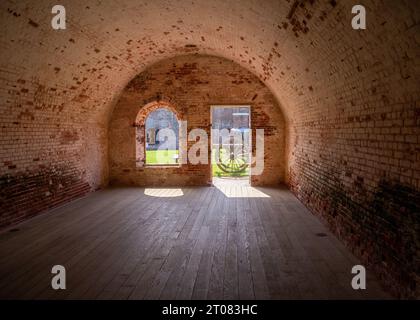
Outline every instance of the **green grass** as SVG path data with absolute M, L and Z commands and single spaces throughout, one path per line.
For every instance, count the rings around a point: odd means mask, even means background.
M 168 165 L 166 164 L 172 165 L 177 163 L 173 157 L 175 154 L 179 154 L 179 150 L 146 150 L 146 164 L 151 165 Z M 231 173 L 231 174 L 223 172 L 217 165 L 215 159 L 215 155 L 213 151 L 212 158 L 213 156 L 212 168 L 212 172 L 213 176 L 218 177 L 244 177 L 249 176 L 249 167 L 242 172 L 236 173 Z
M 217 166 L 215 156 L 216 158 L 216 154 L 215 150 L 213 150 L 212 155 L 212 175 L 215 177 L 244 177 L 249 176 L 249 167 L 244 170 L 244 171 L 237 173 L 227 173 L 223 171 Z M 224 152 L 226 150 L 222 149 L 221 148 L 220 152 Z
M 178 154 L 178 150 L 146 150 L 146 164 L 153 165 L 162 164 L 160 165 L 173 164 L 177 164 L 173 156 L 177 154 Z

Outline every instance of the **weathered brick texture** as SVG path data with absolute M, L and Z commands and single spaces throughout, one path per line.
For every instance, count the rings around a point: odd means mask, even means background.
M 80 103 L 74 100 L 73 89 L 56 85 L 47 86 L 35 80 L 25 80 L 7 67 L 0 70 L 2 76 L 0 80 L 2 89 L 0 122 L 1 126 L 0 197 L 0 228 L 15 223 L 47 209 L 84 195 L 88 192 L 97 188 L 103 183 L 106 172 L 101 173 L 98 169 L 105 170 L 107 165 L 100 160 L 106 149 L 104 137 L 106 133 L 94 124 L 88 124 Z M 98 167 L 93 169 L 93 165 Z
M 53 31 L 50 25 L 51 5 L 48 1 L 0 1 L 0 175 L 0 227 L 20 220 L 107 184 L 108 172 L 108 141 L 113 139 L 108 124 L 116 128 L 115 116 L 124 109 L 121 104 L 127 96 L 138 94 L 139 102 L 122 121 L 128 124 L 148 98 L 158 91 L 168 92 L 181 102 L 173 104 L 185 109 L 185 116 L 201 113 L 202 93 L 215 91 L 203 82 L 215 77 L 205 65 L 200 65 L 188 75 L 181 75 L 178 87 L 175 73 L 168 73 L 173 83 L 162 84 L 163 74 L 159 75 L 155 85 L 153 79 L 135 80 L 137 91 L 129 94 L 128 83 L 137 76 L 147 76 L 149 71 L 164 66 L 163 60 L 190 53 L 208 54 L 229 59 L 245 68 L 261 80 L 272 93 L 285 119 L 285 170 L 280 166 L 275 181 L 284 176 L 296 196 L 329 226 L 396 297 L 419 297 L 420 233 L 420 150 L 419 31 L 420 9 L 418 0 L 363 0 L 367 12 L 367 29 L 359 32 L 351 28 L 351 8 L 356 2 L 347 0 L 239 1 L 214 0 L 176 1 L 75 1 L 67 1 L 68 28 L 64 31 Z M 123 153 L 131 158 L 111 160 L 111 176 L 135 183 L 150 175 L 130 167 L 135 158 L 135 151 L 126 149 Z M 233 92 L 245 95 L 246 101 L 237 96 L 227 101 L 249 102 L 248 84 L 232 83 L 235 79 L 226 72 L 233 68 L 257 85 L 260 92 L 269 92 L 245 71 L 234 64 L 226 64 L 225 81 L 230 81 L 230 87 L 221 87 L 218 94 Z M 203 183 L 210 177 L 207 168 L 197 168 L 197 176 L 173 172 L 174 182 Z M 208 118 L 193 117 L 192 125 L 207 128 Z M 201 89 L 193 95 L 198 101 L 188 100 L 189 87 Z M 255 98 L 273 105 L 270 93 Z M 165 70 L 170 71 L 183 67 L 167 65 Z M 151 179 L 141 182 L 157 184 L 162 181 Z M 269 121 L 274 113 L 262 111 Z M 130 140 L 135 135 L 128 131 L 123 134 Z M 273 129 L 279 128 L 274 120 Z
M 140 130 L 142 135 L 137 147 L 144 149 L 144 126 L 135 127 L 134 124 L 160 106 L 159 101 L 165 100 L 182 121 L 187 121 L 187 133 L 194 129 L 204 129 L 210 139 L 211 117 L 211 105 L 251 105 L 251 129 L 264 129 L 265 140 L 264 169 L 263 174 L 251 176 L 251 184 L 256 185 L 278 185 L 284 181 L 285 163 L 284 133 L 285 127 L 283 115 L 274 97 L 267 88 L 256 76 L 233 62 L 218 57 L 195 55 L 188 55 L 165 60 L 152 66 L 133 79 L 122 93 L 113 113 L 109 131 L 110 183 L 149 186 L 157 186 L 210 185 L 211 179 L 210 147 L 208 151 L 208 164 L 194 165 L 189 162 L 178 167 L 151 167 L 144 164 L 144 151 L 136 157 L 136 130 Z M 187 150 L 195 143 L 189 140 Z M 143 107 L 148 110 L 143 113 Z
M 420 111 L 419 70 L 418 66 L 419 48 L 418 26 L 419 16 L 419 6 L 409 1 L 405 3 L 375 1 L 366 4 L 368 15 L 367 30 L 360 32 L 351 32 L 346 27 L 346 11 L 351 9 L 350 5 L 327 11 L 325 17 L 331 32 L 326 32 L 324 24 L 311 21 L 307 24 L 309 30 L 306 34 L 297 30 L 299 38 L 298 42 L 305 43 L 310 56 L 309 63 L 303 63 L 295 80 L 289 79 L 299 84 L 292 114 L 288 126 L 288 180 L 291 188 L 299 199 L 326 222 L 339 238 L 370 268 L 375 272 L 389 290 L 399 297 L 419 297 L 420 193 Z M 307 5 L 298 7 L 293 14 L 295 21 L 304 21 L 307 14 L 318 15 L 320 4 L 313 6 Z

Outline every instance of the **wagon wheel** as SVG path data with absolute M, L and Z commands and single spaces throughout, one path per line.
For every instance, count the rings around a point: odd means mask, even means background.
M 217 162 L 217 166 L 224 172 L 229 174 L 236 173 L 240 173 L 244 171 L 248 166 L 246 154 L 242 153 L 238 154 L 235 154 L 235 152 L 230 152 L 229 154 L 225 155 L 222 156 L 222 154 L 219 150 L 219 158 Z

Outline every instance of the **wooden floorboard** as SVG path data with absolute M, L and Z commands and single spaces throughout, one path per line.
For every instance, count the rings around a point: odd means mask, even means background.
M 234 299 L 367 299 L 388 298 L 371 273 L 367 270 L 368 290 L 356 291 L 351 288 L 351 266 L 360 263 L 326 228 L 318 219 L 314 216 L 285 188 L 255 188 L 242 184 L 223 184 L 211 187 L 191 188 L 111 188 L 97 192 L 41 215 L 14 227 L 14 232 L 3 231 L 0 235 L 0 298 L 5 299 Z M 58 264 L 66 268 L 67 290 L 52 290 L 51 285 L 51 267 Z

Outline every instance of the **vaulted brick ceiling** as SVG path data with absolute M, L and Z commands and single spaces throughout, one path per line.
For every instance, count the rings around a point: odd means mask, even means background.
M 336 233 L 367 263 L 382 271 L 383 280 L 400 296 L 412 296 L 416 281 L 413 259 L 419 241 L 414 226 L 418 220 L 417 206 L 412 203 L 420 190 L 419 139 L 419 26 L 420 8 L 416 0 L 395 1 L 363 0 L 367 13 L 367 29 L 356 31 L 351 28 L 351 9 L 355 2 L 348 0 L 232 1 L 222 0 L 158 1 L 60 1 L 67 11 L 67 30 L 55 31 L 50 26 L 52 1 L 17 1 L 3 0 L 0 4 L 0 62 L 2 151 L 0 173 L 11 188 L 2 196 L 8 199 L 20 196 L 22 188 L 34 176 L 38 177 L 43 188 L 24 189 L 31 194 L 26 203 L 32 209 L 32 198 L 46 198 L 46 206 L 70 199 L 74 195 L 71 190 L 66 197 L 61 197 L 62 177 L 76 177 L 67 184 L 81 183 L 77 190 L 105 185 L 108 173 L 107 140 L 109 119 L 120 94 L 129 81 L 150 65 L 165 58 L 190 53 L 210 54 L 230 59 L 256 74 L 275 95 L 287 121 L 288 166 L 289 186 L 306 205 L 325 219 Z M 7 224 L 31 214 L 18 208 L 12 210 L 6 202 L 8 214 L 1 217 Z M 50 185 L 56 186 L 58 200 L 48 201 Z M 385 219 L 398 222 L 398 229 L 390 229 Z M 408 235 L 402 241 L 401 234 Z
M 51 1 L 1 1 L 2 48 L 1 53 L 2 71 L 12 73 L 23 79 L 30 79 L 51 88 L 69 88 L 65 109 L 79 108 L 102 119 L 107 116 L 115 98 L 128 81 L 148 65 L 161 59 L 180 54 L 194 52 L 213 54 L 231 59 L 258 75 L 278 97 L 288 118 L 293 118 L 293 111 L 299 111 L 315 101 L 329 106 L 339 98 L 336 94 L 337 90 L 348 87 L 362 79 L 373 69 L 382 70 L 388 62 L 406 54 L 408 60 L 414 56 L 406 39 L 396 36 L 412 22 L 413 14 L 409 7 L 403 7 L 389 0 L 386 7 L 377 1 L 368 7 L 368 32 L 356 32 L 350 27 L 352 1 L 308 1 L 124 1 L 64 1 L 67 12 L 67 31 L 56 31 L 51 28 Z M 401 70 L 391 70 L 406 77 L 409 72 L 402 65 Z M 408 19 L 395 21 L 393 10 Z M 419 28 L 413 27 L 406 35 L 414 37 Z

